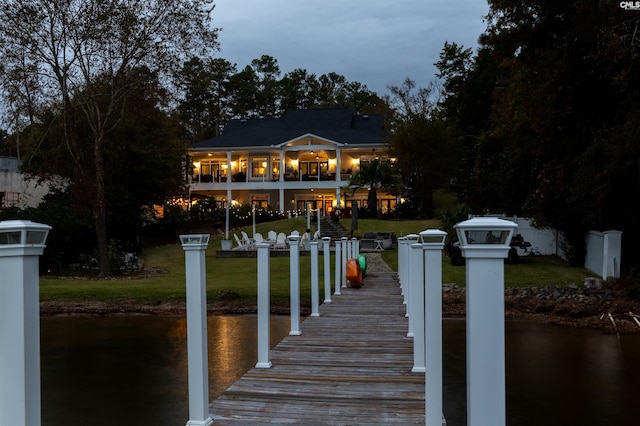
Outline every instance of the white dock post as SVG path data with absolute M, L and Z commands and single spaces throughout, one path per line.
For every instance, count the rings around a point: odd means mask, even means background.
M 350 245 L 351 243 L 351 258 L 357 259 L 358 256 L 357 251 L 357 243 L 358 239 L 356 237 L 352 237 L 351 240 Z
M 271 368 L 272 364 L 269 359 L 270 339 L 270 252 L 269 243 L 256 243 L 257 250 L 258 276 L 257 275 L 258 297 L 257 305 L 258 311 L 258 322 L 257 326 L 258 336 L 258 360 L 255 368 Z
M 348 239 L 347 237 L 343 237 L 341 238 L 342 242 L 342 266 L 341 270 L 342 270 L 341 276 L 342 288 L 346 288 L 347 286 L 346 271 L 346 265 L 349 252 L 348 243 Z
M 425 426 L 441 426 L 443 409 L 443 371 L 442 348 L 442 252 L 447 232 L 428 229 L 419 233 L 424 252 L 425 286 L 424 326 L 425 340 L 425 364 L 426 368 L 425 379 Z
M 207 327 L 205 251 L 209 242 L 210 234 L 194 234 L 192 235 L 180 235 L 180 240 L 185 253 L 186 296 L 187 308 L 187 335 L 188 357 L 189 409 L 189 419 L 186 426 L 207 426 L 213 424 L 208 408 L 209 400 Z
M 291 326 L 289 335 L 301 335 L 302 333 L 300 329 L 300 285 L 299 250 L 300 236 L 294 235 L 290 235 L 288 238 L 290 250 L 290 310 Z
M 411 301 L 412 295 L 411 290 L 413 277 L 412 264 L 413 262 L 411 245 L 417 242 L 419 237 L 417 234 L 408 234 L 405 239 L 404 263 L 405 265 L 405 286 L 404 284 L 405 294 L 406 312 L 405 316 L 408 317 L 408 330 L 407 337 L 414 337 L 414 321 L 411 317 L 411 311 L 412 305 Z
M 29 221 L 17 220 L 0 221 L 0 418 L 0 424 L 11 426 L 39 426 L 41 422 L 40 334 L 39 281 L 39 257 L 43 253 L 50 226 Z
M 311 312 L 310 317 L 319 317 L 319 274 L 318 257 L 319 241 L 311 241 L 310 244 L 311 268 Z
M 467 333 L 466 337 L 467 389 L 467 422 L 469 426 L 481 425 L 504 426 L 506 422 L 505 357 L 504 279 L 504 259 L 508 257 L 511 237 L 517 226 L 515 223 L 497 218 L 481 217 L 470 219 L 455 225 L 466 265 L 466 289 Z
M 341 295 L 341 277 L 342 273 L 341 270 L 342 260 L 341 245 L 341 241 L 337 240 L 335 243 L 336 247 L 335 252 L 335 290 L 334 295 Z
M 424 281 L 425 277 L 424 272 L 424 256 L 422 244 L 418 243 L 414 243 L 410 245 L 409 254 L 411 257 L 411 282 L 408 284 L 411 286 L 409 303 L 410 305 L 410 315 L 409 319 L 410 327 L 413 331 L 413 346 L 414 362 L 412 372 L 425 372 L 425 350 L 424 321 L 425 315 L 424 308 L 425 296 Z
M 331 237 L 322 237 L 323 245 L 323 250 L 324 272 L 324 288 L 325 294 L 324 303 L 329 304 L 331 303 L 331 288 L 330 253 L 330 247 Z
M 405 261 L 406 257 L 405 252 L 406 244 L 406 237 L 402 236 L 398 238 L 398 278 L 401 289 L 401 293 L 403 296 L 403 304 L 406 304 L 406 298 L 404 288 L 404 283 L 406 279 Z

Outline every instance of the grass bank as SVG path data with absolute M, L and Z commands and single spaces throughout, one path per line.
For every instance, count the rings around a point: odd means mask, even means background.
M 40 282 L 40 301 L 67 302 L 103 302 L 115 304 L 126 302 L 148 303 L 181 302 L 185 300 L 184 250 L 177 243 L 148 249 L 143 255 L 148 273 L 140 277 L 120 277 L 104 280 L 81 278 L 57 278 L 42 276 Z M 257 263 L 255 258 L 215 258 L 215 251 L 221 247 L 222 234 L 212 237 L 206 255 L 207 297 L 209 301 L 233 300 L 239 302 L 249 303 L 256 300 Z M 567 263 L 553 256 L 522 257 L 520 263 L 505 265 L 505 283 L 507 287 L 517 287 L 582 284 L 584 278 L 593 274 L 581 268 L 570 267 Z M 362 219 L 354 236 L 361 237 L 366 231 L 390 231 L 399 236 L 418 232 L 427 228 L 437 228 L 439 223 L 433 220 L 397 221 Z M 289 257 L 271 258 L 271 297 L 273 303 L 287 303 L 289 299 Z M 304 232 L 307 222 L 305 218 L 294 218 L 273 222 L 257 224 L 256 231 L 266 235 L 269 230 L 288 233 L 295 229 Z M 465 267 L 453 267 L 447 259 L 443 257 L 443 282 L 465 286 Z M 301 287 L 301 299 L 310 300 L 310 257 L 302 255 L 300 267 Z M 390 250 L 382 253 L 383 258 L 393 269 L 397 270 L 397 250 Z M 320 294 L 323 294 L 323 267 L 320 263 Z M 243 228 L 250 236 L 253 232 L 250 226 Z M 233 233 L 241 234 L 239 229 L 231 232 L 230 236 L 233 241 Z M 343 220 L 345 226 L 349 226 L 348 220 Z M 312 222 L 312 232 L 316 228 Z

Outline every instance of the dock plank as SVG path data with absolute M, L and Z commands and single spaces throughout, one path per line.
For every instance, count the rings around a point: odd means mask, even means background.
M 267 423 L 344 425 L 373 424 L 425 424 L 425 373 L 412 373 L 413 359 L 413 340 L 406 336 L 408 326 L 400 288 L 394 273 L 381 272 L 368 275 L 361 289 L 341 288 L 341 295 L 333 295 L 331 304 L 320 305 L 320 317 L 308 317 L 301 324 L 302 335 L 285 337 L 270 353 L 271 369 L 251 369 L 210 404 L 209 408 L 214 424 L 263 424 Z

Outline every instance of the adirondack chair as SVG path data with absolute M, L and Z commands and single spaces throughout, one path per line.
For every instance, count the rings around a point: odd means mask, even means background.
M 253 245 L 253 240 L 249 238 L 247 233 L 245 231 L 241 231 L 242 239 L 242 240 L 245 245 L 247 249 L 252 248 L 254 244 Z
M 255 233 L 254 236 L 254 244 L 262 243 L 264 240 L 264 238 L 261 233 Z
M 277 249 L 286 249 L 287 247 L 287 237 L 285 233 L 281 232 L 279 233 L 278 233 L 276 238 L 275 247 Z
M 238 250 L 241 249 L 246 250 L 247 247 L 246 246 L 242 240 L 238 237 L 236 233 L 233 234 L 237 244 L 237 247 L 234 249 Z

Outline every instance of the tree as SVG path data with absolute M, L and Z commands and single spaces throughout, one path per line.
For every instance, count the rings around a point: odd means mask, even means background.
M 367 207 L 373 216 L 377 217 L 378 212 L 377 205 L 377 190 L 383 190 L 393 195 L 399 194 L 402 183 L 401 179 L 392 166 L 391 162 L 377 159 L 367 163 L 365 162 L 361 163 L 359 170 L 354 173 L 349 182 L 349 186 L 354 192 L 358 188 L 368 188 Z
M 236 73 L 230 77 L 231 107 L 233 118 L 258 118 L 258 101 L 257 97 L 258 85 L 258 78 L 253 68 L 247 65 L 240 72 Z
M 290 109 L 308 109 L 313 107 L 316 103 L 318 84 L 315 74 L 310 74 L 304 69 L 297 68 L 283 76 L 279 83 L 280 113 Z
M 132 82 L 126 77 L 130 70 L 144 66 L 153 71 L 169 73 L 181 63 L 181 58 L 198 53 L 204 54 L 216 48 L 217 29 L 210 27 L 212 6 L 209 0 L 172 1 L 168 0 L 135 0 L 127 2 L 103 0 L 35 0 L 28 2 L 0 0 L 0 62 L 4 63 L 4 73 L 27 81 L 36 92 L 30 99 L 40 105 L 50 106 L 60 104 L 63 112 L 64 140 L 75 170 L 74 180 L 78 195 L 90 206 L 95 224 L 101 275 L 110 275 L 106 219 L 107 213 L 104 151 L 108 140 L 107 135 L 119 126 L 121 118 L 130 111 L 124 100 Z M 80 119 L 85 120 L 91 133 L 82 135 L 78 126 Z M 83 137 L 90 138 L 93 149 L 88 154 L 83 148 Z
M 280 75 L 280 69 L 277 63 L 277 60 L 270 56 L 266 55 L 262 55 L 259 59 L 252 59 L 251 66 L 257 78 L 256 109 L 257 116 L 263 118 L 272 118 L 276 116 L 278 109 L 278 78 Z
M 618 229 L 625 232 L 627 260 L 637 257 L 638 250 L 632 242 L 640 236 L 637 221 L 631 218 L 624 203 L 640 194 L 637 167 L 639 152 L 638 134 L 640 61 L 640 16 L 622 12 L 615 3 L 595 3 L 582 0 L 571 2 L 551 2 L 532 0 L 516 3 L 503 0 L 492 0 L 487 18 L 488 28 L 480 38 L 481 47 L 465 78 L 458 78 L 457 71 L 450 73 L 454 96 L 449 93 L 445 107 L 448 119 L 457 123 L 464 141 L 465 151 L 473 161 L 468 178 L 470 190 L 465 197 L 475 213 L 487 211 L 529 215 L 540 224 L 561 230 L 575 249 L 574 261 L 580 265 L 584 256 L 584 233 L 589 229 Z M 468 67 L 454 67 L 459 51 L 446 55 L 450 66 L 442 71 L 463 70 Z
M 432 216 L 434 207 L 433 192 L 448 185 L 454 169 L 455 139 L 451 134 L 449 124 L 439 116 L 433 96 L 434 88 L 416 88 L 414 80 L 406 79 L 401 86 L 389 86 L 392 96 L 389 101 L 395 108 L 395 114 L 391 121 L 391 129 L 389 137 L 390 152 L 395 157 L 404 182 L 404 192 L 421 214 L 426 217 Z
M 180 90 L 184 94 L 178 106 L 178 111 L 182 122 L 189 135 L 189 139 L 194 142 L 206 139 L 220 135 L 224 126 L 231 117 L 230 94 L 230 78 L 236 71 L 236 66 L 225 59 L 203 59 L 196 57 L 191 57 L 182 67 L 175 77 L 176 84 Z

